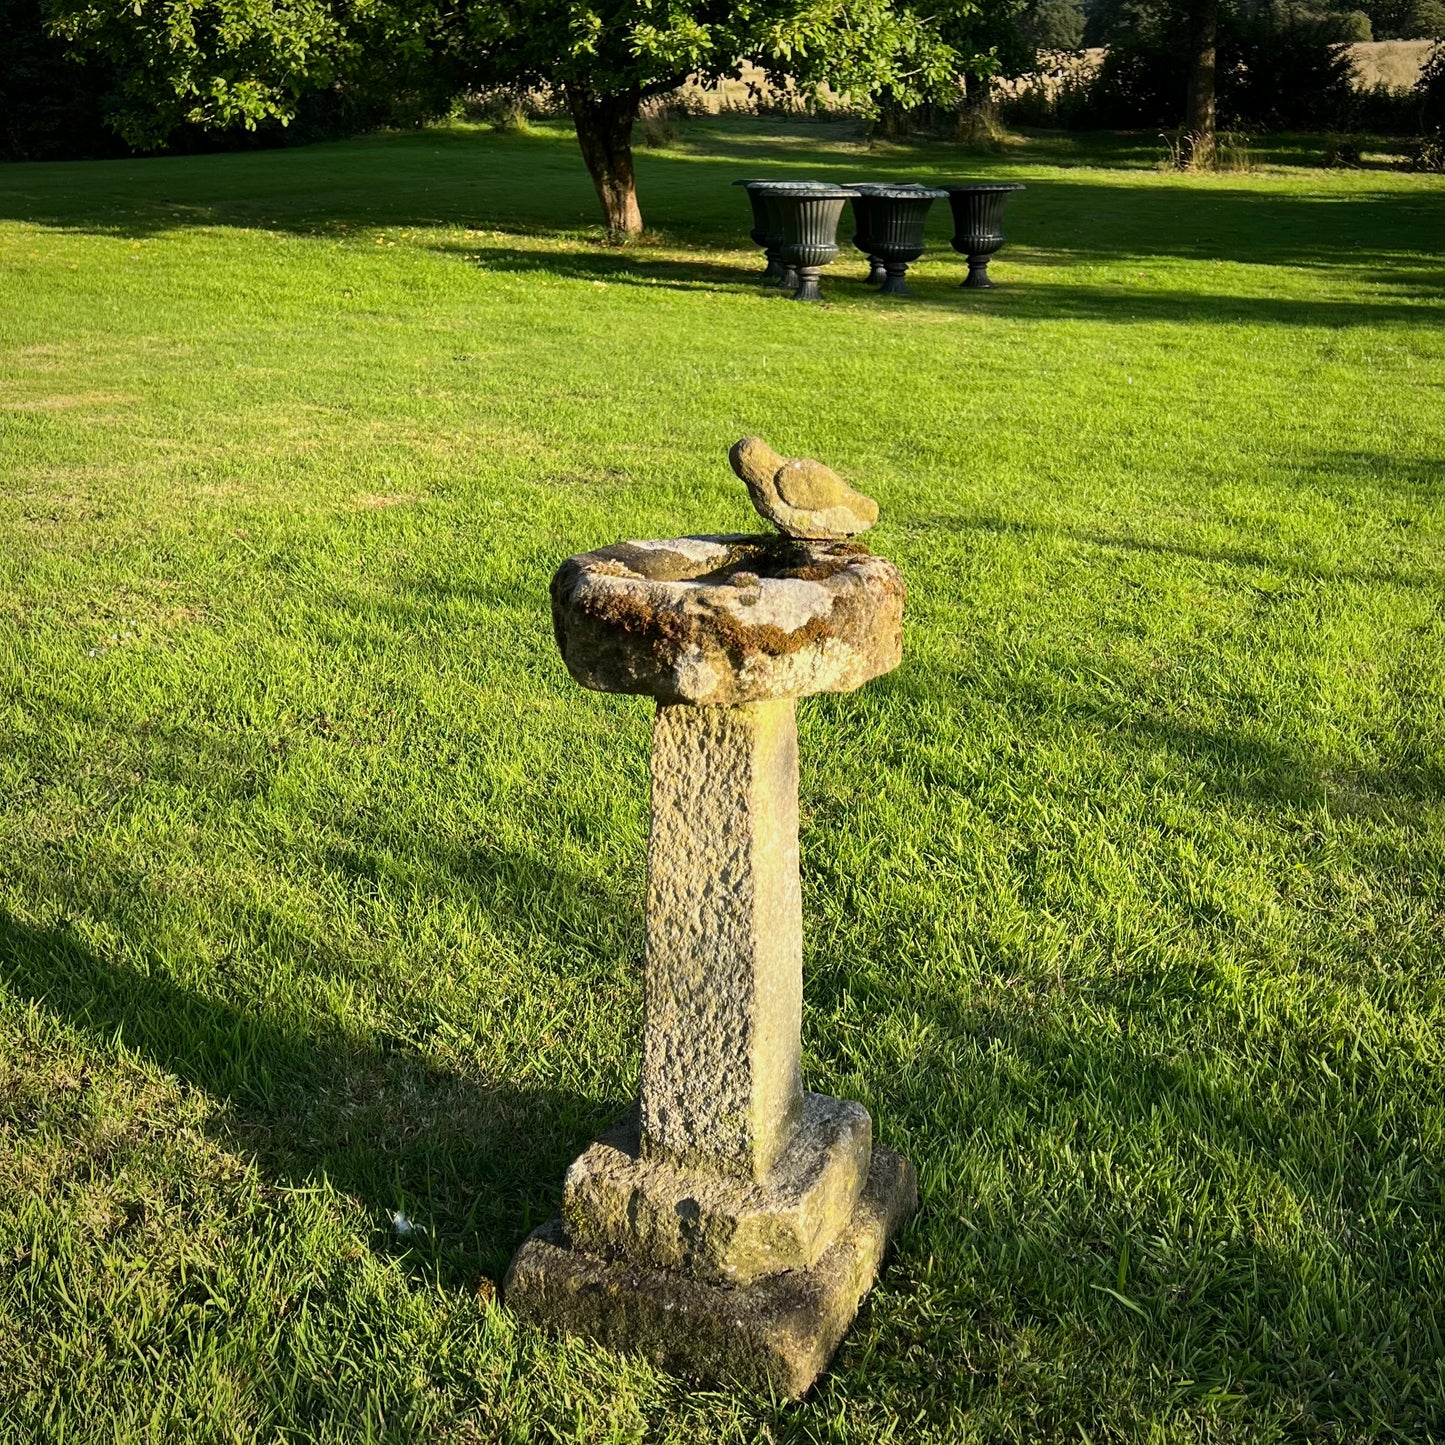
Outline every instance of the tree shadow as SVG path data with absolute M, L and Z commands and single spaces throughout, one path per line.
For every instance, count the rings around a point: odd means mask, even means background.
M 1337 329 L 1359 327 L 1440 329 L 1445 323 L 1445 287 L 1438 291 L 1402 289 L 1398 296 L 1348 300 L 1193 292 L 1179 289 L 1133 288 L 1104 283 L 1070 285 L 1028 278 L 1028 262 L 1013 258 L 1025 273 L 989 292 L 958 292 L 947 288 L 940 297 L 927 295 L 925 276 L 912 289 L 930 305 L 943 305 L 957 312 L 981 313 L 1017 322 L 1071 320 L 1129 326 L 1140 322 L 1194 327 L 1203 322 L 1217 325 L 1301 327 Z
M 743 266 L 719 257 L 692 259 L 651 254 L 644 250 L 622 251 L 614 249 L 545 249 L 527 245 L 520 238 L 516 244 L 434 243 L 431 248 L 439 253 L 463 257 L 480 270 L 491 273 L 546 277 L 648 288 L 662 287 L 678 290 L 757 289 L 762 267 L 758 264 Z
M 1434 592 L 1445 588 L 1445 573 L 1427 569 L 1407 571 L 1391 567 L 1351 566 L 1293 556 L 1283 557 L 1244 547 L 1225 545 L 1208 546 L 1036 522 L 990 514 L 974 514 L 938 520 L 953 530 L 985 532 L 1003 536 L 1032 536 L 1064 540 L 1107 551 L 1132 552 L 1176 557 L 1222 567 L 1272 573 L 1307 581 L 1416 589 Z M 1445 462 L 1422 461 L 1404 466 L 1402 489 L 1422 489 L 1425 493 L 1445 487 Z M 1403 473 L 1398 460 L 1371 459 L 1364 454 L 1350 454 L 1341 463 L 1370 484 L 1388 471 L 1399 478 Z M 1311 476 L 1330 472 L 1334 462 L 1324 460 Z
M 929 1082 L 888 1087 L 892 1122 L 927 1133 L 940 1111 L 937 1097 L 967 1058 L 968 1091 L 953 1098 L 952 1133 L 967 1142 L 965 1167 L 931 1198 L 930 1250 L 959 1261 L 932 1271 L 934 1298 L 952 1281 L 973 1307 L 964 1318 L 894 1306 L 910 1349 L 898 1348 L 891 1363 L 916 1385 L 926 1415 L 942 1425 L 953 1408 L 1009 1401 L 1023 1355 L 1047 1359 L 1049 1336 L 1077 1331 L 1081 1314 L 1101 1371 L 1135 1377 L 1126 1408 L 1149 1408 L 1143 1377 L 1189 1382 L 1170 1401 L 1174 1409 L 1213 1393 L 1228 1397 L 1231 1419 L 1261 1423 L 1277 1412 L 1309 1421 L 1308 1438 L 1334 1438 L 1330 1422 L 1418 1428 L 1436 1415 L 1442 1396 L 1408 1362 L 1416 1350 L 1429 1351 L 1442 1319 L 1435 1215 L 1445 1173 L 1428 1144 L 1441 1095 L 1408 1043 L 1396 1055 L 1329 1022 L 1239 1017 L 1226 1023 L 1207 967 L 1155 974 L 1135 963 L 1104 985 L 1062 981 L 1052 997 L 1024 983 L 1005 1000 L 989 988 L 919 989 L 900 979 L 874 1005 L 885 1013 L 926 1020 L 938 1057 L 924 1053 L 903 1073 Z M 1070 1413 L 1094 1430 L 1098 1403 L 1060 1383 L 1040 1403 L 1062 1428 L 1048 1438 L 1075 1438 Z M 999 972 L 1011 970 L 1007 950 L 987 940 Z M 1051 1186 L 1041 1198 L 1030 1183 L 1040 1171 Z M 932 1358 L 968 1361 L 948 1370 L 930 1366 Z
M 1052 1340 L 1066 1353 L 1086 1339 L 1101 1375 L 1129 1381 L 1118 1410 L 1150 1410 L 1151 1381 L 1188 1382 L 1166 1400 L 1171 1412 L 1217 1392 L 1235 1426 L 1280 1416 L 1320 1439 L 1361 1419 L 1418 1430 L 1445 1399 L 1410 1363 L 1442 1323 L 1438 1208 L 1445 1168 L 1433 1142 L 1443 1099 L 1431 1022 L 1440 979 L 1438 820 L 1445 783 L 1438 742 L 1401 732 L 1392 755 L 1337 777 L 1310 745 L 1244 723 L 1190 724 L 1129 660 L 1061 659 L 1048 686 L 1035 685 L 1010 648 L 983 645 L 968 671 L 921 659 L 868 686 L 907 748 L 906 785 L 916 798 L 952 792 L 966 816 L 992 815 L 985 873 L 971 854 L 905 853 L 894 866 L 927 872 L 927 890 L 957 895 L 953 910 L 891 911 L 851 937 L 846 919 L 809 970 L 809 1012 L 846 1021 L 879 1020 L 868 1074 L 883 1135 L 924 1164 L 926 1277 L 893 1304 L 891 1362 L 941 1429 L 956 1409 L 1010 1408 L 1034 1367 L 1049 1381 L 1032 1424 L 1046 1438 L 1098 1438 L 1098 1395 L 1049 1374 Z M 1094 887 L 1073 858 L 1111 860 L 1117 846 L 1130 864 L 1096 908 L 1067 891 Z M 1010 758 L 1037 743 L 1050 764 L 1000 782 L 976 756 L 979 736 Z M 1267 907 L 1233 896 L 1231 870 L 1258 867 L 1257 847 L 1277 849 Z M 981 715 L 971 725 L 974 757 L 939 725 L 952 706 Z M 1106 781 L 1056 775 L 1059 757 L 1096 758 Z M 818 1027 L 815 1046 L 844 1070 L 857 1064 Z M 1033 828 L 1029 798 L 1047 794 L 1051 827 Z M 1147 792 L 1109 813 L 1146 776 Z
M 1325 763 L 1249 728 L 1192 725 L 1150 709 L 1146 690 L 1137 690 L 1138 701 L 1126 704 L 1113 699 L 1135 693 L 1122 676 L 1106 695 L 1093 683 L 1047 689 L 1018 676 L 992 677 L 985 687 L 989 700 L 1035 728 L 1048 718 L 1056 730 L 1094 738 L 1107 753 L 1135 757 L 1140 768 L 1161 751 L 1169 760 L 1173 785 L 1185 795 L 1196 789 L 1214 798 L 1247 806 L 1288 808 L 1295 811 L 1323 810 L 1336 817 L 1353 816 L 1403 828 L 1417 825 L 1445 792 L 1445 773 L 1428 748 L 1408 744 L 1392 766 L 1335 770 Z M 904 672 L 875 682 L 880 696 L 898 698 L 921 718 L 937 705 L 938 678 Z M 909 770 L 925 787 L 967 792 L 969 780 L 947 756 L 932 752 L 912 760 Z M 979 693 L 978 679 L 973 670 L 944 684 L 954 691 Z
M 1295 746 L 1263 717 L 1253 693 L 1208 695 L 1194 690 L 1187 718 L 1174 707 L 1152 665 L 1132 653 L 1109 656 L 1107 645 L 1083 655 L 1066 644 L 1039 669 L 1018 665 L 1012 653 L 987 650 L 941 676 L 937 665 L 902 669 L 871 684 L 878 698 L 896 697 L 915 718 L 903 728 L 921 739 L 933 731 L 927 720 L 940 695 L 983 699 L 1014 714 L 1025 729 L 1051 728 L 1077 739 L 1090 738 L 1103 753 L 1130 758 L 1142 770 L 1161 752 L 1169 761 L 1169 773 L 1186 796 L 1200 794 L 1253 807 L 1279 807 L 1361 819 L 1406 830 L 1424 826 L 1427 814 L 1445 794 L 1445 762 L 1430 735 L 1434 714 L 1402 703 L 1396 720 L 1394 753 L 1371 764 L 1327 758 L 1306 746 Z M 1110 555 L 1156 555 L 1280 579 L 1272 587 L 1234 578 L 1229 585 L 1257 590 L 1262 598 L 1308 598 L 1317 587 L 1399 588 L 1433 598 L 1445 588 L 1445 574 L 1428 568 L 1358 565 L 1225 544 L 1209 545 L 978 513 L 937 518 L 935 524 L 955 534 L 990 533 L 1032 549 L 1034 539 L 1100 552 L 1093 565 L 1108 567 Z M 924 747 L 909 762 L 910 771 L 932 786 L 953 790 L 970 785 L 949 751 Z M 1307 474 L 1333 480 L 1338 465 L 1344 487 L 1373 480 L 1387 462 L 1361 452 L 1326 457 Z M 1445 484 L 1445 468 L 1424 459 L 1413 464 L 1390 460 L 1394 484 L 1405 496 L 1431 495 Z M 1403 677 L 1393 683 L 1404 693 L 1418 685 Z
M 1437 294 L 1445 283 L 1445 271 L 1427 237 L 1445 223 L 1445 192 L 1435 187 L 1358 189 L 1313 193 L 1222 182 L 1193 186 L 1163 177 L 1156 184 L 1124 186 L 1105 177 L 1084 180 L 1065 175 L 1033 180 L 1009 207 L 1006 229 L 1011 240 L 1076 261 L 1143 262 L 1158 258 L 1341 270 L 1367 280 L 1393 279 L 1399 265 L 1413 266 L 1432 281 Z
M 1003 258 L 1022 271 L 1021 279 L 992 296 L 949 292 L 953 305 L 997 308 L 1020 316 L 1269 322 L 1329 325 L 1439 323 L 1438 307 L 1399 304 L 1441 301 L 1445 286 L 1436 240 L 1445 223 L 1445 191 L 1429 186 L 1304 192 L 1248 181 L 1186 184 L 1171 176 L 1140 183 L 1137 170 L 1039 173 L 1014 156 L 976 157 L 938 143 L 888 147 L 880 153 L 820 139 L 802 126 L 797 134 L 760 133 L 725 122 L 698 122 L 682 149 L 638 154 L 646 215 L 673 251 L 704 252 L 690 257 L 651 255 L 648 247 L 598 249 L 595 200 L 571 138 L 557 128 L 518 138 L 441 130 L 276 151 L 138 161 L 16 165 L 0 168 L 0 217 L 46 227 L 139 240 L 191 227 L 261 228 L 299 235 L 339 237 L 380 228 L 492 270 L 548 271 L 568 278 L 682 286 L 733 285 L 752 279 L 719 253 L 749 249 L 747 204 L 730 182 L 745 174 L 807 175 L 838 182 L 874 174 L 900 180 L 1024 179 L 1027 189 L 1009 203 Z M 1317 270 L 1345 280 L 1356 274 L 1373 288 L 1360 302 L 1192 293 L 1121 285 L 1116 277 L 1061 285 L 1030 276 L 1036 268 L 1098 263 L 1137 266 L 1168 260 L 1220 260 Z M 949 209 L 940 203 L 929 218 L 929 251 L 916 275 L 926 283 L 929 260 L 963 264 L 949 251 Z M 461 228 L 472 233 L 464 241 L 408 233 Z M 924 285 L 919 304 L 937 304 Z

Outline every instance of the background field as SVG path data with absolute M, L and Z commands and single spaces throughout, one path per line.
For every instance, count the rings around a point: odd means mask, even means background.
M 989 162 L 928 146 L 862 149 L 835 129 L 704 122 L 639 163 L 650 242 L 622 252 L 601 245 L 576 147 L 560 129 L 503 139 L 463 128 L 277 153 L 0 169 L 0 1422 L 10 1440 L 612 1440 L 1427 1441 L 1445 1430 L 1445 893 L 1445 181 L 1286 166 L 1202 179 L 1160 173 L 1137 142 L 1031 142 Z M 865 1101 L 881 1139 L 920 1163 L 924 1207 L 827 1379 L 801 1407 L 712 1392 L 516 1327 L 493 1293 L 516 1242 L 557 1204 L 562 1170 L 635 1088 L 648 707 L 575 688 L 554 656 L 545 585 L 562 556 L 615 539 L 752 526 L 724 450 L 746 431 L 832 463 L 883 503 L 876 541 L 910 580 L 907 661 L 890 679 L 802 706 L 808 1084 Z M 850 257 L 827 272 L 825 309 L 755 291 L 739 175 L 1023 178 L 992 294 L 965 293 L 940 214 L 910 304 L 871 296 Z
M 1352 43 L 1348 48 L 1353 64 L 1353 77 L 1356 88 L 1388 87 L 1400 91 L 1414 87 L 1435 42 L 1427 39 Z M 761 92 L 776 107 L 785 98 L 783 93 L 766 85 L 764 73 L 756 67 L 743 67 L 738 77 L 710 85 L 687 84 L 680 92 L 684 104 L 690 110 L 714 114 L 755 109 L 754 97 Z M 1047 74 L 995 82 L 996 93 L 1014 94 L 1029 86 L 1054 89 L 1058 82 Z M 1091 72 L 1099 66 L 1107 50 L 1097 47 L 1081 51 L 1077 57 L 1057 56 L 1052 58 L 1072 73 L 1079 65 Z M 824 90 L 823 103 L 830 103 L 832 92 Z
M 1357 81 L 1364 86 L 1383 85 L 1403 89 L 1415 85 L 1432 47 L 1430 40 L 1392 40 L 1358 43 L 1349 47 L 1353 59 Z

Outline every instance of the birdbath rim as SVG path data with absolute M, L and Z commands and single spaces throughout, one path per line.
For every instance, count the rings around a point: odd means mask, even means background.
M 551 584 L 552 615 L 559 649 L 573 680 L 593 690 L 648 695 L 666 703 L 725 706 L 853 689 L 899 665 L 904 584 L 896 565 L 856 542 L 737 534 L 709 534 L 668 539 L 617 543 L 566 559 Z

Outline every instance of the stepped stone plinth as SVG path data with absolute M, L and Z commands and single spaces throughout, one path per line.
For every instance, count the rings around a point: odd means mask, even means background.
M 872 1142 L 872 1121 L 861 1105 L 804 1092 L 800 1069 L 802 922 L 798 859 L 797 698 L 818 692 L 852 690 L 900 663 L 904 586 L 894 565 L 846 539 L 702 535 L 613 546 L 567 560 L 552 582 L 552 612 L 559 647 L 571 675 L 586 687 L 656 698 L 646 912 L 643 1063 L 639 1104 L 572 1163 L 565 1180 L 561 1213 L 522 1244 L 505 1280 L 505 1300 L 523 1318 L 587 1336 L 685 1373 L 797 1395 L 805 1391 L 828 1362 L 877 1274 L 888 1242 L 917 1206 L 913 1166 Z

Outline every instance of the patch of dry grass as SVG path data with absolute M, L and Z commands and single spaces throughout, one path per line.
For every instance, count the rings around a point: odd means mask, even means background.
M 1413 88 L 1435 41 L 1424 40 L 1393 40 L 1353 44 L 1349 47 L 1355 70 L 1355 84 L 1361 88 L 1385 87 L 1400 90 Z

